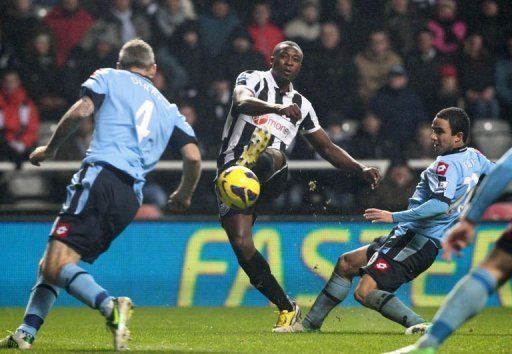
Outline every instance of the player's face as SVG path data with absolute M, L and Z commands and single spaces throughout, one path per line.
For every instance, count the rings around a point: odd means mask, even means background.
M 433 144 L 434 149 L 437 153 L 442 154 L 450 151 L 455 148 L 457 143 L 461 138 L 457 135 L 452 135 L 452 131 L 448 120 L 436 117 L 432 123 L 432 133 L 431 137 Z
M 285 47 L 275 52 L 274 56 L 272 58 L 272 68 L 274 73 L 281 79 L 285 81 L 293 81 L 297 76 L 300 71 L 302 63 L 302 54 L 294 48 L 289 46 L 290 47 Z

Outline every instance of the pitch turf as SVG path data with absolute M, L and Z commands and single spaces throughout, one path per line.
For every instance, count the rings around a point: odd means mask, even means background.
M 411 344 L 416 337 L 405 336 L 401 327 L 383 318 L 375 312 L 361 308 L 340 308 L 334 311 L 325 323 L 322 333 L 285 334 L 271 334 L 271 328 L 277 316 L 270 308 L 137 308 L 131 323 L 132 337 L 131 352 L 202 352 L 225 353 L 245 352 L 260 353 L 378 353 Z M 34 345 L 33 352 L 105 352 L 111 350 L 111 337 L 98 313 L 87 308 L 57 308 L 49 316 Z M 445 344 L 440 353 L 512 353 L 512 309 L 495 309 L 487 310 L 467 324 Z M 0 308 L 0 331 L 15 329 L 23 314 L 23 309 L 12 309 Z M 430 319 L 434 313 L 434 309 L 419 309 L 419 313 Z

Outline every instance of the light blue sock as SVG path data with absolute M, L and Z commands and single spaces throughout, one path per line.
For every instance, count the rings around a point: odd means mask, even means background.
M 346 298 L 351 288 L 351 281 L 344 278 L 334 272 L 322 291 L 316 299 L 310 311 L 306 316 L 303 322 L 304 327 L 308 329 L 319 329 L 322 325 L 329 312 Z
M 489 272 L 482 268 L 476 267 L 466 276 L 461 279 L 448 295 L 446 300 L 436 314 L 433 321 L 433 325 L 430 331 L 420 339 L 418 343 L 420 347 L 432 347 L 436 348 L 442 343 L 457 329 L 465 322 L 481 311 L 485 306 L 489 297 L 496 289 L 497 281 Z
M 107 291 L 95 282 L 94 278 L 87 272 L 76 264 L 68 263 L 60 270 L 58 281 L 60 286 L 66 290 L 70 294 L 85 304 L 95 309 L 99 309 L 102 314 L 106 317 L 110 316 L 112 309 L 112 297 L 110 297 Z
M 32 289 L 31 294 L 26 309 L 24 317 L 24 323 L 17 329 L 28 333 L 35 337 L 37 332 L 40 328 L 58 296 L 60 289 L 56 286 L 50 284 L 44 281 L 43 277 L 40 274 L 35 285 Z
M 382 290 L 373 290 L 366 295 L 364 305 L 380 313 L 385 317 L 407 328 L 408 327 L 426 322 L 425 320 L 402 302 L 393 294 Z

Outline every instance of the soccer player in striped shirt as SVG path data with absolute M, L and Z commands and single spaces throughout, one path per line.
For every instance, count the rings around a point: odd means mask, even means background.
M 292 82 L 299 73 L 302 65 L 303 52 L 295 42 L 287 41 L 278 44 L 274 49 L 271 59 L 272 68 L 268 71 L 246 71 L 240 74 L 236 80 L 231 109 L 229 113 L 223 130 L 221 151 L 218 160 L 218 174 L 227 168 L 236 164 L 251 168 L 257 175 L 262 185 L 261 199 L 269 199 L 277 197 L 285 188 L 288 172 L 285 151 L 299 131 L 321 156 L 337 168 L 348 171 L 361 177 L 374 187 L 382 177 L 377 169 L 364 166 L 332 142 L 320 125 L 311 103 L 302 95 L 294 89 Z M 289 299 L 271 272 L 269 265 L 265 259 L 255 247 L 252 238 L 252 227 L 256 218 L 255 209 L 237 210 L 228 207 L 219 200 L 219 212 L 222 225 L 226 232 L 240 265 L 249 277 L 251 283 L 266 297 L 279 308 L 280 313 L 273 332 L 284 331 L 300 317 L 300 311 L 297 305 Z

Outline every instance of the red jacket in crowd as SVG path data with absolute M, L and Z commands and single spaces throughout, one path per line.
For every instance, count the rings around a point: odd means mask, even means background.
M 9 95 L 5 91 L 0 91 L 0 131 L 3 131 L 3 138 L 8 143 L 17 142 L 21 143 L 27 148 L 34 147 L 38 141 L 39 121 L 39 113 L 32 100 L 29 99 L 24 89 L 20 87 Z
M 265 60 L 268 65 L 270 64 L 270 58 L 272 54 L 274 47 L 279 43 L 285 40 L 285 36 L 280 28 L 272 24 L 268 24 L 262 27 L 255 25 L 251 25 L 248 27 L 248 31 L 254 43 L 254 49 L 259 52 L 264 56 Z
M 66 12 L 59 6 L 55 6 L 44 19 L 44 24 L 49 28 L 50 28 L 57 42 L 56 64 L 61 67 L 66 61 L 71 50 L 78 46 L 83 36 L 94 23 L 94 19 L 86 10 L 81 8 L 72 13 Z

